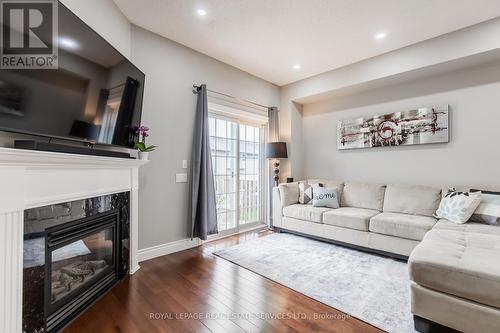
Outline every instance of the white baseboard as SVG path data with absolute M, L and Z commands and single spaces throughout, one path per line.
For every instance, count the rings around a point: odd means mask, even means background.
M 140 262 L 166 255 L 198 246 L 202 244 L 202 241 L 198 238 L 191 239 L 189 238 L 172 242 L 150 247 L 138 250 L 138 261 Z
M 191 239 L 189 238 L 158 245 L 138 250 L 137 254 L 138 262 L 140 262 L 152 259 L 158 257 L 181 251 L 202 245 L 204 243 L 227 237 L 237 234 L 253 230 L 266 228 L 267 226 L 263 224 L 259 224 L 259 225 L 234 233 L 210 236 L 207 241 L 203 241 L 198 238 Z
M 140 268 L 140 267 L 138 264 L 137 266 L 130 270 L 129 274 L 131 275 L 137 272 Z
M 217 240 L 235 235 L 254 230 L 261 229 L 267 229 L 267 225 L 263 224 L 258 224 L 258 225 L 244 229 L 241 230 L 236 232 L 230 233 L 217 234 L 209 236 L 207 240 L 203 241 L 201 241 L 202 243 L 203 244 Z

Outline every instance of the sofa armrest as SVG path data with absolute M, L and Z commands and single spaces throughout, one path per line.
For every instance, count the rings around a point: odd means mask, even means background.
M 273 187 L 272 192 L 272 219 L 273 217 L 272 225 L 276 227 L 281 227 L 282 225 L 282 210 L 283 206 L 281 201 L 280 192 L 278 188 L 279 187 Z

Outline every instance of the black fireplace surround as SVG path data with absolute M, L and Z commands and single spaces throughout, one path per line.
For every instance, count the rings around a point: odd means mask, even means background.
M 129 192 L 119 193 L 25 210 L 24 217 L 23 303 L 23 333 L 57 332 L 84 311 L 129 273 L 129 209 Z

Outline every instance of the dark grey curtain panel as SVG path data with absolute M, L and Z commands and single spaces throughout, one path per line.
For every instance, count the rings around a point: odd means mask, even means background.
M 209 129 L 207 91 L 206 85 L 201 85 L 197 90 L 197 101 L 194 138 L 192 155 L 191 190 L 191 207 L 192 231 L 191 238 L 198 237 L 203 240 L 206 240 L 208 235 L 217 233 L 217 220 L 214 178 L 213 174 L 209 138 Z

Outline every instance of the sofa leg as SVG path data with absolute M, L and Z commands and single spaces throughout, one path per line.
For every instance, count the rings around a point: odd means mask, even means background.
M 421 333 L 459 333 L 459 331 L 453 329 L 427 319 L 414 315 L 414 324 L 415 330 Z

